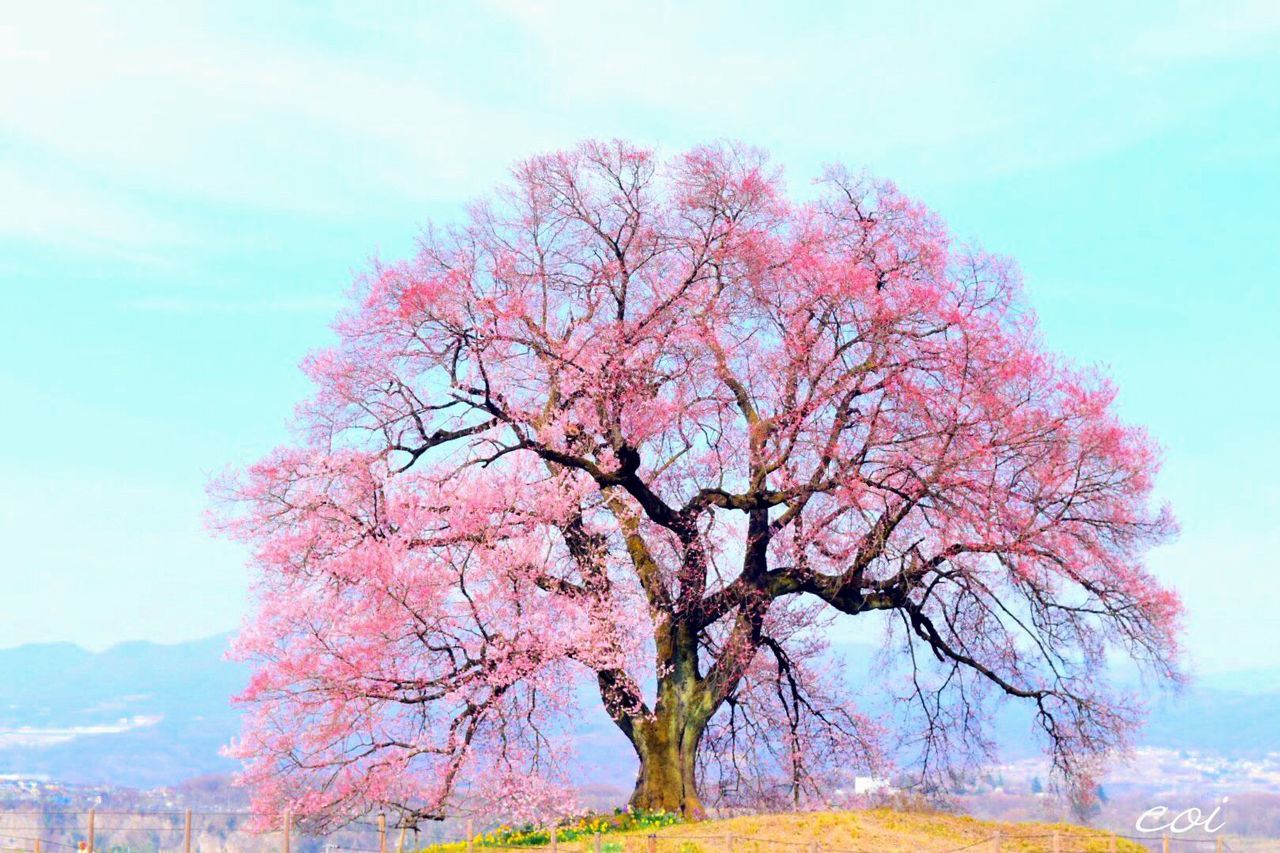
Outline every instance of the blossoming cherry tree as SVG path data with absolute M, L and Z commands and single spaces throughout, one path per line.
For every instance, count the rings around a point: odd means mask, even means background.
M 574 712 L 585 694 L 600 702 L 639 760 L 632 805 L 701 816 L 704 800 L 804 802 L 861 768 L 894 760 L 927 783 L 983 742 L 990 696 L 1025 703 L 1058 772 L 1078 782 L 1137 722 L 1133 701 L 1104 678 L 1107 655 L 1116 653 L 1176 678 L 1178 599 L 1145 570 L 1146 551 L 1173 531 L 1169 513 L 1149 505 L 1157 454 L 1143 432 L 1116 420 L 1109 382 L 1044 351 L 1010 263 L 952 242 L 939 219 L 891 186 L 829 169 L 806 201 L 791 198 L 761 152 L 731 145 L 698 148 L 664 161 L 626 142 L 594 143 L 528 160 L 457 228 L 427 230 L 411 260 L 372 267 L 336 326 L 338 342 L 305 362 L 317 390 L 299 409 L 300 439 L 222 483 L 222 525 L 253 548 L 258 606 L 237 647 L 258 668 L 242 698 L 250 713 L 237 753 L 262 811 L 291 810 L 321 823 L 389 807 L 413 821 L 499 801 L 505 814 L 538 814 L 563 805 Z M 884 690 L 906 704 L 879 717 L 827 647 L 831 632 L 851 620 L 883 631 Z

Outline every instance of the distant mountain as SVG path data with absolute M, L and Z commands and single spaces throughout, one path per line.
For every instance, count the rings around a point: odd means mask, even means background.
M 1257 692 L 1193 687 L 1183 695 L 1155 703 L 1141 738 L 1142 744 L 1173 749 L 1220 753 L 1235 756 L 1245 756 L 1280 752 L 1280 692 L 1267 690 Z M 1269 676 L 1274 681 L 1276 673 Z
M 243 688 L 249 674 L 245 666 L 222 659 L 229 637 L 222 635 L 172 646 L 135 641 L 95 654 L 68 643 L 29 645 L 0 651 L 0 774 L 53 778 L 62 782 L 146 787 L 173 784 L 194 776 L 234 771 L 236 763 L 219 755 L 219 751 L 239 729 L 239 716 L 229 698 Z
M 0 776 L 44 777 L 62 782 L 143 787 L 173 785 L 196 776 L 231 773 L 237 765 L 218 753 L 239 731 L 239 714 L 229 701 L 248 680 L 248 668 L 222 658 L 230 636 L 223 635 L 172 646 L 133 641 L 96 654 L 67 643 L 30 645 L 0 651 Z M 1280 689 L 1279 669 L 1210 677 L 1178 698 L 1157 701 L 1140 743 L 1179 750 L 1245 755 L 1280 751 Z M 630 786 L 636 763 L 625 740 L 586 692 L 582 715 L 575 723 L 583 776 L 610 785 Z M 998 715 L 996 733 L 1010 759 L 1031 754 L 1030 720 L 1017 710 Z M 848 643 L 837 650 L 853 674 L 875 671 L 870 648 Z

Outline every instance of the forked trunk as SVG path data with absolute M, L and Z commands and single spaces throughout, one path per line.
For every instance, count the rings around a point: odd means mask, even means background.
M 705 724 L 690 720 L 679 714 L 667 712 L 645 721 L 638 721 L 631 739 L 640 761 L 640 770 L 630 804 L 633 808 L 682 814 L 687 819 L 697 820 L 705 817 L 705 811 L 698 797 L 695 784 L 695 760 L 697 749 Z
M 696 758 L 699 744 L 716 705 L 698 671 L 698 648 L 697 629 L 686 622 L 662 620 L 656 632 L 659 671 L 663 673 L 658 679 L 653 712 L 616 719 L 633 745 L 640 762 L 640 770 L 630 804 L 634 808 L 675 813 L 691 820 L 703 819 L 707 815 L 696 790 Z

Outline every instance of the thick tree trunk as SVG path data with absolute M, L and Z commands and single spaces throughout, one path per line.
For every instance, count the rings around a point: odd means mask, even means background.
M 667 711 L 649 720 L 637 721 L 631 738 L 640 762 L 640 770 L 630 804 L 634 808 L 678 813 L 689 819 L 705 818 L 705 811 L 699 799 L 695 782 L 695 757 L 705 723 L 678 712 Z
M 717 704 L 699 671 L 697 629 L 688 622 L 679 620 L 660 620 L 655 633 L 659 673 L 653 714 L 617 715 L 614 719 L 631 740 L 640 762 L 640 770 L 630 803 L 632 807 L 680 814 L 687 819 L 698 820 L 707 816 L 696 789 L 695 767 L 699 743 Z

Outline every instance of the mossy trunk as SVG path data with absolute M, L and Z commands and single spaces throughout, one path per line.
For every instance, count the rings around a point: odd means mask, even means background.
M 700 740 L 725 690 L 716 691 L 699 670 L 697 623 L 682 619 L 660 618 L 655 626 L 658 677 L 653 708 L 637 714 L 614 713 L 615 721 L 631 742 L 639 760 L 640 768 L 630 803 L 634 808 L 679 814 L 690 820 L 700 820 L 707 816 L 697 790 L 696 761 Z
M 640 761 L 640 770 L 630 804 L 634 808 L 678 813 L 691 820 L 702 819 L 706 814 L 696 791 L 695 764 L 697 749 L 705 724 L 680 713 L 666 712 L 644 721 L 638 721 L 632 736 L 632 742 Z
M 662 624 L 658 633 L 659 667 L 667 671 L 658 681 L 653 715 L 631 718 L 628 735 L 640 760 L 640 770 L 630 803 L 633 807 L 681 814 L 688 820 L 704 819 L 706 813 L 696 790 L 696 759 L 699 743 L 714 709 L 704 681 L 698 672 L 696 631 L 678 622 L 673 626 Z

